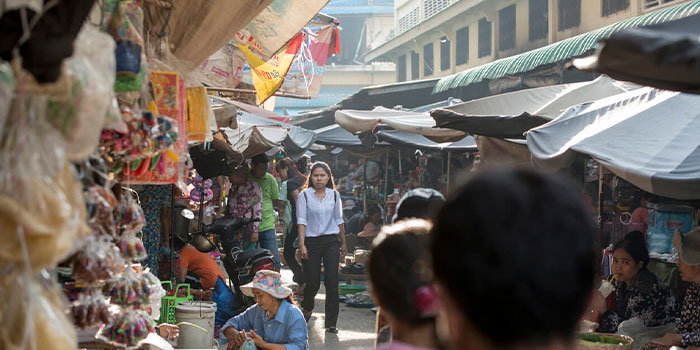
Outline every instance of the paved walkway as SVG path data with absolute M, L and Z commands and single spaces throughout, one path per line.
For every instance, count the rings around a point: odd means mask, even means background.
M 326 333 L 324 327 L 325 289 L 322 282 L 321 287 L 316 297 L 314 313 L 309 321 L 308 329 L 310 349 L 344 350 L 353 347 L 372 349 L 374 345 L 375 335 L 374 331 L 375 323 L 375 314 L 369 309 L 361 309 L 348 307 L 343 303 L 340 304 L 340 312 L 338 322 L 339 334 Z M 283 267 L 282 272 L 284 282 L 292 281 L 292 274 L 289 269 Z

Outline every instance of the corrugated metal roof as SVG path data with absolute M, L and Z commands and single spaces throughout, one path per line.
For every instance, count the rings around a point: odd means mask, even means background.
M 620 21 L 611 25 L 554 43 L 544 47 L 498 60 L 451 75 L 440 79 L 433 90 L 433 93 L 438 93 L 446 90 L 479 82 L 485 79 L 496 79 L 505 76 L 530 71 L 540 66 L 559 62 L 582 55 L 588 51 L 595 48 L 599 40 L 609 37 L 613 33 L 626 28 L 655 24 L 689 16 L 700 12 L 700 0 L 695 0 L 679 5 L 663 9 L 640 16 Z
M 346 15 L 351 14 L 355 15 L 364 14 L 394 14 L 394 5 L 393 0 L 376 0 L 372 1 L 364 0 L 331 0 L 322 10 L 323 13 L 334 15 Z

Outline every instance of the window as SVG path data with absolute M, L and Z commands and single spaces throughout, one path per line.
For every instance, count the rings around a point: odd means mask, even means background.
M 559 15 L 558 28 L 560 31 L 565 30 L 570 28 L 574 28 L 579 26 L 581 21 L 581 0 L 558 0 L 558 13 Z
M 420 64 L 419 57 L 419 53 L 412 51 L 411 54 L 411 79 L 414 80 L 419 79 L 420 75 L 419 74 L 419 62 Z
M 406 81 L 407 76 L 406 71 L 406 55 L 400 55 L 398 59 L 398 81 L 401 82 Z
M 480 19 L 478 25 L 478 40 L 479 38 L 478 47 L 478 57 L 480 58 L 492 55 L 491 54 L 492 40 L 492 30 L 491 23 L 485 18 Z
M 534 41 L 547 38 L 548 34 L 548 26 L 549 22 L 548 13 L 548 0 L 529 0 L 529 40 Z
M 657 9 L 657 8 L 673 4 L 682 2 L 684 0 L 643 0 L 643 10 L 646 11 L 652 11 Z
M 464 27 L 456 31 L 456 65 L 466 64 L 469 59 L 469 27 Z
M 450 48 L 451 42 L 447 37 L 443 36 L 440 40 L 440 69 L 444 71 L 450 69 L 450 59 L 451 61 L 450 54 L 451 56 Z
M 415 8 L 407 14 L 403 16 L 399 19 L 397 31 L 397 35 L 398 35 L 410 29 L 419 23 L 419 8 Z
M 423 49 L 424 75 L 425 76 L 429 76 L 433 74 L 434 70 L 434 60 L 433 43 L 428 43 L 430 44 L 425 45 Z
M 608 16 L 615 13 L 627 10 L 630 6 L 630 0 L 602 0 L 602 17 Z
M 513 49 L 515 48 L 516 40 L 516 5 L 514 4 L 499 11 L 499 50 L 503 51 Z
M 435 15 L 441 11 L 449 6 L 450 2 L 449 0 L 423 0 L 424 8 L 424 21 Z

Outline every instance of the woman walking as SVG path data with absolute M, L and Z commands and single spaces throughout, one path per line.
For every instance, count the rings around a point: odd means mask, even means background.
M 302 307 L 304 315 L 308 322 L 314 307 L 314 300 L 320 286 L 321 264 L 324 268 L 324 283 L 326 290 L 325 315 L 325 327 L 327 332 L 338 333 L 336 326 L 339 310 L 338 279 L 338 271 L 340 256 L 347 254 L 342 213 L 342 202 L 339 194 L 335 189 L 330 168 L 325 162 L 317 162 L 312 165 L 310 174 L 302 191 L 299 195 L 297 203 L 297 216 L 299 243 L 299 248 L 306 280 L 306 285 Z

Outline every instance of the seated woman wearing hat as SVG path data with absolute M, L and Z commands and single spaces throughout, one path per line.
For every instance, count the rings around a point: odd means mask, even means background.
M 613 246 L 613 260 L 612 265 L 616 278 L 614 282 L 615 292 L 609 296 L 614 300 L 614 306 L 609 309 L 606 301 L 600 292 L 596 293 L 593 302 L 594 307 L 601 314 L 599 332 L 616 333 L 620 323 L 634 317 L 640 318 L 646 327 L 653 327 L 667 325 L 674 321 L 678 313 L 678 306 L 675 298 L 670 288 L 649 271 L 646 267 L 650 260 L 642 232 L 634 231 Z
M 678 267 L 682 280 L 693 283 L 687 290 L 680 316 L 680 320 L 678 326 L 679 334 L 667 334 L 663 337 L 652 342 L 659 345 L 670 346 L 676 345 L 686 347 L 692 346 L 696 347 L 700 346 L 700 232 L 700 228 L 696 228 L 683 236 L 677 229 L 673 241 L 673 243 L 679 253 Z
M 239 346 L 247 339 L 252 339 L 256 347 L 261 349 L 282 350 L 308 350 L 308 341 L 307 326 L 302 313 L 300 309 L 294 305 L 291 298 L 292 290 L 281 285 L 280 273 L 269 270 L 262 270 L 257 272 L 252 282 L 241 287 L 241 291 L 248 296 L 254 297 L 257 303 L 242 313 L 228 320 L 220 331 L 234 346 Z

